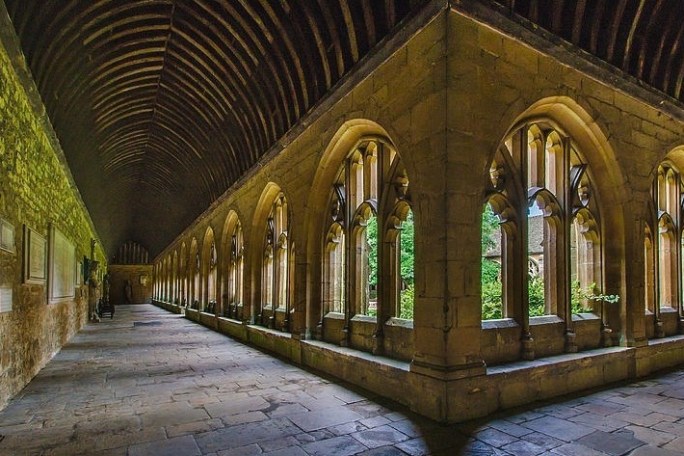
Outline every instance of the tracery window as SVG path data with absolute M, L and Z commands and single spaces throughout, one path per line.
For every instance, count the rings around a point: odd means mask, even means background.
M 186 247 L 185 243 L 183 243 L 180 250 L 179 269 L 179 304 L 183 306 L 187 305 L 187 258 Z
M 483 319 L 509 317 L 523 319 L 524 312 L 530 316 L 555 315 L 567 320 L 571 313 L 590 311 L 593 305 L 590 297 L 602 288 L 601 236 L 599 210 L 589 167 L 571 138 L 550 124 L 541 122 L 526 125 L 513 133 L 493 158 L 486 184 L 486 201 L 483 216 Z M 515 303 L 516 289 L 526 286 L 527 303 Z M 487 272 L 485 260 L 499 264 L 500 271 L 490 264 Z M 496 306 L 496 296 L 500 296 L 500 306 Z M 527 306 L 526 312 L 521 311 L 518 306 Z M 489 284 L 499 279 L 501 284 Z M 525 233 L 521 233 L 521 226 L 525 226 Z
M 215 313 L 216 301 L 216 293 L 217 271 L 217 254 L 215 242 L 212 241 L 209 252 L 208 265 L 207 288 L 207 305 L 206 312 Z
M 513 241 L 518 237 L 517 206 L 524 197 L 520 187 L 520 179 L 511 155 L 511 139 L 497 152 L 485 180 L 486 198 L 482 214 L 482 233 L 481 246 L 482 252 L 481 273 L 482 295 L 482 320 L 515 317 L 515 307 L 511 297 L 515 296 L 514 289 L 516 282 L 529 278 L 537 277 L 539 273 L 539 262 L 534 258 L 529 258 L 526 266 L 523 260 L 522 246 Z M 512 277 L 518 271 L 521 278 Z
M 362 140 L 353 149 L 345 160 L 332 185 L 328 206 L 326 227 L 323 236 L 323 303 L 321 317 L 343 315 L 347 323 L 356 315 L 375 317 L 384 313 L 388 317 L 413 318 L 414 259 L 413 215 L 410 204 L 409 180 L 404 166 L 395 150 L 390 145 L 378 140 Z
M 668 162 L 659 166 L 657 173 L 657 180 L 655 196 L 657 212 L 657 227 L 658 233 L 657 244 L 658 280 L 659 308 L 678 308 L 679 296 L 679 282 L 682 251 L 681 241 L 682 237 L 680 232 L 681 228 L 679 221 L 682 213 L 682 195 L 684 195 L 682 179 L 677 169 Z
M 284 330 L 289 330 L 290 296 L 290 259 L 292 246 L 288 236 L 289 222 L 287 200 L 281 192 L 276 198 L 272 206 L 266 222 L 262 266 L 261 307 L 258 319 L 261 324 L 272 328 L 277 327 Z
M 174 251 L 172 259 L 172 268 L 171 273 L 172 279 L 171 284 L 172 282 L 172 288 L 171 297 L 170 301 L 174 304 L 178 304 L 178 297 L 179 289 L 178 282 L 179 278 L 178 273 L 178 252 Z
M 200 273 L 201 265 L 201 261 L 200 254 L 196 253 L 194 260 L 193 273 L 192 306 L 195 309 L 199 309 L 200 304 L 201 288 Z
M 244 316 L 241 313 L 241 308 L 243 301 L 243 282 L 244 260 L 244 242 L 241 224 L 237 222 L 230 237 L 230 255 L 228 259 L 227 278 L 227 307 L 226 311 L 228 316 L 232 318 L 240 319 Z
M 160 280 L 161 276 L 160 271 L 160 266 L 158 262 L 154 267 L 154 299 L 159 300 L 160 298 Z

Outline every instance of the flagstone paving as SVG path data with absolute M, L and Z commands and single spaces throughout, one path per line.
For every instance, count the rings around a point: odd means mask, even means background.
M 618 455 L 651 456 L 684 455 L 684 371 L 672 371 L 649 379 L 503 413 L 487 419 L 445 427 L 409 412 L 399 405 L 301 369 L 151 305 L 118 306 L 115 318 L 83 329 L 0 414 L 0 455 L 185 455 L 240 456 L 259 455 L 279 456 L 406 455 L 563 455 L 567 456 Z

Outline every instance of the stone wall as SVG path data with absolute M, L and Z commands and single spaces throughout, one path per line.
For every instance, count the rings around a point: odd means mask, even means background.
M 63 156 L 39 101 L 27 94 L 36 93 L 28 79 L 23 77 L 25 65 L 17 55 L 12 43 L 4 39 L 0 48 L 0 216 L 14 228 L 15 242 L 10 252 L 0 249 L 0 287 L 4 290 L 3 297 L 12 296 L 12 310 L 0 313 L 0 408 L 4 407 L 9 398 L 18 393 L 72 335 L 82 327 L 87 319 L 87 288 L 82 277 L 76 287 L 75 297 L 49 303 L 45 283 L 24 284 L 22 273 L 23 261 L 24 225 L 47 239 L 51 223 L 74 244 L 76 260 L 82 262 L 84 257 L 91 255 L 91 239 L 97 239 L 89 216 L 64 164 Z M 103 265 L 104 257 L 98 248 L 96 257 Z
M 259 304 L 259 252 L 263 243 L 263 197 L 275 187 L 287 196 L 297 257 L 294 282 L 295 322 L 291 337 L 252 327 L 247 317 L 243 323 L 192 311 L 188 318 L 401 401 L 424 414 L 449 422 L 467 419 L 541 397 L 545 398 L 647 373 L 680 362 L 684 338 L 676 335 L 678 313 L 673 313 L 665 333 L 671 336 L 657 362 L 646 362 L 650 354 L 661 353 L 660 342 L 646 339 L 650 332 L 644 306 L 644 229 L 652 220 L 650 191 L 657 165 L 669 153 L 684 144 L 684 117 L 681 106 L 667 99 L 668 111 L 653 103 L 654 92 L 626 82 L 616 89 L 612 72 L 503 18 L 478 18 L 448 7 L 378 63 L 356 85 L 341 88 L 345 94 L 309 123 L 301 135 L 283 142 L 283 150 L 253 170 L 248 179 L 229 191 L 154 261 L 158 265 L 194 244 L 202 246 L 205 233 L 211 230 L 215 240 L 224 239 L 225 220 L 232 211 L 239 217 L 245 232 L 247 259 L 243 284 L 248 317 Z M 605 315 L 592 314 L 575 318 L 564 315 L 511 319 L 496 323 L 482 323 L 480 266 L 481 252 L 481 217 L 492 157 L 513 129 L 541 118 L 570 136 L 593 172 L 600 206 L 603 292 L 620 294 L 620 302 L 606 308 Z M 322 220 L 327 214 L 324 200 L 329 188 L 329 177 L 340 167 L 340 150 L 364 134 L 388 136 L 407 166 L 416 226 L 415 311 L 412 326 L 395 332 L 385 330 L 385 354 L 401 361 L 373 360 L 364 351 L 372 351 L 376 330 L 356 334 L 357 351 L 307 341 L 320 319 Z M 620 348 L 600 348 L 601 317 L 613 329 L 612 342 Z M 395 368 L 403 390 L 388 385 L 386 362 Z M 532 333 L 525 345 L 543 361 L 523 357 L 522 327 Z M 568 354 L 568 332 L 580 354 Z M 226 249 L 226 242 L 217 242 L 219 264 Z
M 152 265 L 142 264 L 136 265 L 110 265 L 108 269 L 110 288 L 110 302 L 116 305 L 125 303 L 125 297 L 124 290 L 126 281 L 130 281 L 132 288 L 132 304 L 149 303 L 152 297 L 152 284 L 153 270 Z

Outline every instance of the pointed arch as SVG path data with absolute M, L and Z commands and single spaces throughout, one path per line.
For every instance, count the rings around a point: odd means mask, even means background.
M 292 296 L 293 288 L 292 253 L 293 245 L 290 230 L 291 214 L 289 200 L 279 185 L 270 181 L 263 190 L 256 208 L 252 224 L 250 239 L 251 251 L 250 255 L 251 273 L 251 287 L 250 311 L 251 319 L 258 324 L 289 331 L 292 318 Z
M 193 237 L 190 245 L 188 261 L 188 295 L 189 297 L 188 302 L 190 307 L 199 311 L 200 301 L 200 267 L 201 263 L 199 247 L 197 239 Z
M 205 311 L 210 313 L 214 313 L 216 305 L 217 276 L 218 252 L 213 228 L 208 226 L 203 237 L 202 245 L 202 249 L 200 254 L 201 260 L 200 278 L 201 282 L 200 297 L 200 310 Z
M 220 262 L 221 280 L 221 315 L 235 319 L 243 319 L 244 297 L 244 235 L 239 215 L 235 210 L 231 209 L 225 219 L 222 235 L 221 246 L 222 258 Z
M 187 247 L 185 241 L 183 241 L 180 248 L 179 265 L 179 273 L 180 281 L 179 285 L 180 289 L 180 293 L 179 304 L 184 307 L 188 305 L 189 300 L 188 293 L 188 252 Z

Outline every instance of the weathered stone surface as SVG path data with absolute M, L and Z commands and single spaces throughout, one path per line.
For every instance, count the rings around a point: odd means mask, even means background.
M 560 402 L 540 405 L 484 420 L 446 426 L 418 416 L 388 401 L 377 402 L 367 399 L 346 404 L 337 398 L 345 396 L 346 386 L 335 384 L 183 319 L 150 306 L 122 306 L 116 320 L 88 326 L 70 342 L 0 415 L 0 454 L 93 455 L 176 454 L 245 455 L 324 455 L 355 454 L 378 455 L 429 455 L 481 454 L 521 456 L 543 454 L 588 456 L 626 454 L 670 456 L 684 452 L 681 435 L 684 410 L 669 410 L 667 415 L 644 408 L 648 401 L 641 384 L 627 385 Z M 205 407 L 255 398 L 281 404 L 305 406 L 309 412 L 297 413 L 298 407 L 279 417 L 258 411 L 212 418 Z M 684 371 L 676 371 L 648 381 L 655 406 L 671 401 L 670 393 L 684 381 Z M 638 415 L 646 411 L 661 420 L 647 428 L 612 417 L 621 414 Z M 155 401 L 155 390 L 175 392 L 175 402 Z M 135 321 L 160 321 L 162 325 L 133 327 Z M 216 399 L 200 406 L 191 403 L 203 396 Z M 345 422 L 325 427 L 315 419 Z M 224 367 L 217 367 L 215 354 L 221 353 Z M 619 400 L 620 408 L 605 407 L 614 400 Z M 302 389 L 286 388 L 294 379 Z
M 630 451 L 640 446 L 644 445 L 644 442 L 628 435 L 621 435 L 608 433 L 600 431 L 596 431 L 577 440 L 577 443 L 604 453 L 616 456 L 628 453 Z
M 595 431 L 588 427 L 570 422 L 566 420 L 562 420 L 554 417 L 546 416 L 525 423 L 524 426 L 536 431 L 547 435 L 554 438 L 568 442 L 578 439 L 586 435 L 590 434 Z
M 47 305 L 48 297 L 46 282 L 23 283 L 23 261 L 24 225 L 48 240 L 49 226 L 54 225 L 75 247 L 75 256 L 78 260 L 91 255 L 90 241 L 99 237 L 92 227 L 90 217 L 72 181 L 58 142 L 54 138 L 45 113 L 34 111 L 27 95 L 28 84 L 18 77 L 4 47 L 4 43 L 0 43 L 0 150 L 0 216 L 14 227 L 14 243 L 10 252 L 0 249 L 0 288 L 12 289 L 12 312 L 0 313 L 0 410 L 4 407 L 9 398 L 18 393 L 26 384 L 86 321 L 87 307 L 87 287 L 77 284 L 74 297 L 57 300 Z M 101 248 L 96 246 L 96 259 L 102 264 L 106 264 Z M 81 277 L 78 284 L 84 284 Z
M 335 407 L 321 410 L 304 413 L 296 414 L 289 417 L 295 424 L 305 431 L 313 431 L 358 420 L 363 417 L 357 413 L 344 407 Z
M 136 445 L 131 445 L 128 449 L 128 456 L 145 456 L 153 454 L 157 456 L 172 456 L 181 455 L 193 456 L 202 454 L 195 441 L 192 436 L 171 438 L 167 440 L 150 442 Z
M 368 448 L 357 441 L 347 436 L 340 436 L 318 442 L 310 443 L 303 446 L 302 449 L 308 454 L 312 456 L 324 456 L 331 455 L 348 456 L 356 454 L 363 451 Z

